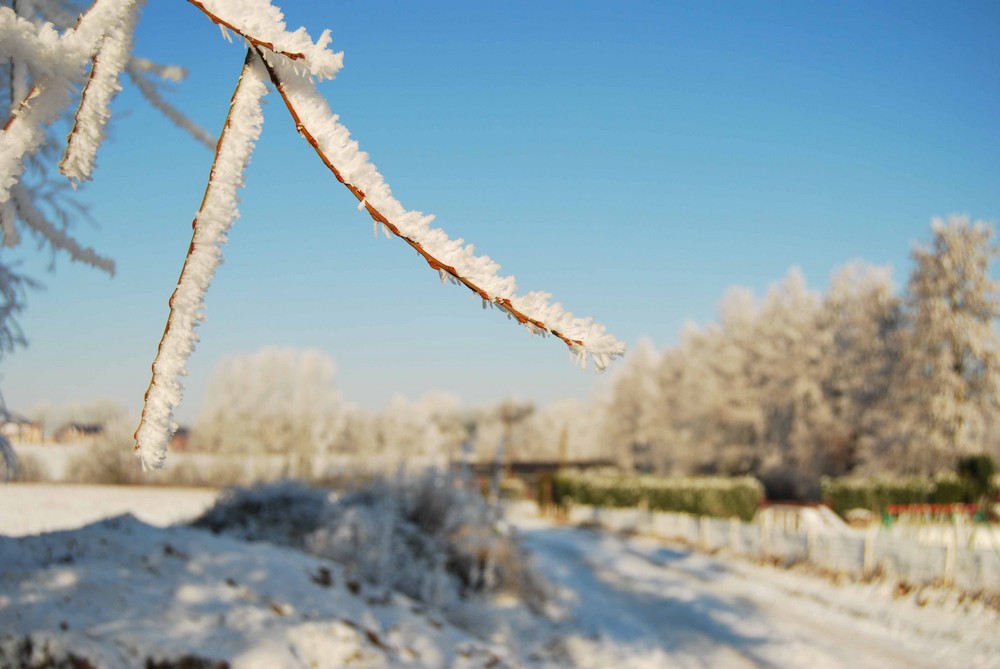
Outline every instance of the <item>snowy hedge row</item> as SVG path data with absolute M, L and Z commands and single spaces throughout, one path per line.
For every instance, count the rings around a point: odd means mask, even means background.
M 852 509 L 866 509 L 879 513 L 885 512 L 890 505 L 976 503 L 981 495 L 980 488 L 975 481 L 950 473 L 945 473 L 932 478 L 917 477 L 903 478 L 876 478 L 868 479 L 848 477 L 824 480 L 822 484 L 823 498 L 837 513 L 843 516 Z
M 726 518 L 735 517 L 750 521 L 764 496 L 764 488 L 759 481 L 751 477 L 724 478 L 720 477 L 673 477 L 631 476 L 609 472 L 591 472 L 563 471 L 555 476 L 553 482 L 555 501 L 561 505 L 573 503 L 607 507 L 631 507 L 644 506 L 651 510 L 678 512 Z

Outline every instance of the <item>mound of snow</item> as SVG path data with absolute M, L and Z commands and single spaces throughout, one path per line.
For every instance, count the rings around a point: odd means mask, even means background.
M 509 667 L 521 665 L 504 650 L 482 642 L 447 624 L 436 612 L 400 594 L 353 580 L 337 563 L 264 543 L 250 543 L 188 527 L 156 528 L 126 514 L 75 530 L 21 538 L 0 537 L 0 667 L 93 666 L 104 669 L 182 666 L 246 668 L 307 667 Z

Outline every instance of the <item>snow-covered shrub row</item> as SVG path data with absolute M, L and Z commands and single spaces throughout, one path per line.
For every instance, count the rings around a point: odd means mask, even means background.
M 974 483 L 951 472 L 940 474 L 932 478 L 922 477 L 892 478 L 866 478 L 848 477 L 824 480 L 822 485 L 824 499 L 838 514 L 845 516 L 851 509 L 866 509 L 880 513 L 886 510 L 889 505 L 974 503 L 978 501 L 977 489 Z
M 424 475 L 376 479 L 338 497 L 303 483 L 287 481 L 226 490 L 215 506 L 194 522 L 195 526 L 249 540 L 287 545 L 345 564 L 358 579 L 393 589 L 442 609 L 456 624 L 463 625 L 467 604 L 479 596 L 512 595 L 536 611 L 543 605 L 545 588 L 511 530 L 498 518 L 498 511 L 452 476 L 429 469 Z
M 606 507 L 634 507 L 643 505 L 652 510 L 678 512 L 725 518 L 751 519 L 764 496 L 763 484 L 751 477 L 677 477 L 631 476 L 612 471 L 593 471 L 585 472 L 569 470 L 556 475 L 553 482 L 555 501 L 560 504 L 575 503 Z

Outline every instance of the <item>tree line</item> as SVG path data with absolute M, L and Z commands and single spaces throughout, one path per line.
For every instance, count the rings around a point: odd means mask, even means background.
M 990 274 L 997 250 L 990 225 L 954 216 L 933 221 L 931 245 L 912 251 L 913 269 L 902 295 L 893 288 L 889 269 L 853 262 L 837 270 L 824 295 L 810 290 L 800 270 L 794 268 L 759 300 L 746 288 L 732 288 L 719 303 L 718 322 L 705 326 L 687 325 L 678 344 L 658 352 L 648 342 L 635 348 L 614 381 L 604 408 L 604 442 L 625 469 L 668 474 L 754 475 L 764 482 L 770 498 L 817 499 L 822 478 L 849 475 L 929 475 L 954 468 L 960 456 L 998 452 L 997 418 L 1000 347 L 994 320 L 1000 315 L 999 285 Z

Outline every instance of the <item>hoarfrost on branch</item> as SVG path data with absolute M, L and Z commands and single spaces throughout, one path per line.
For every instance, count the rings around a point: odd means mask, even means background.
M 259 107 L 268 79 L 278 90 L 299 131 L 338 180 L 352 192 L 377 226 L 409 244 L 444 280 L 463 285 L 533 334 L 554 335 L 566 344 L 574 361 L 586 367 L 588 356 L 601 371 L 626 348 L 590 318 L 577 318 L 543 291 L 518 294 L 515 278 L 499 274 L 499 265 L 487 256 L 476 254 L 474 247 L 432 226 L 433 216 L 405 209 L 393 196 L 387 183 L 317 90 L 315 82 L 333 78 L 343 64 L 343 54 L 331 51 L 329 30 L 313 41 L 304 28 L 288 32 L 280 9 L 267 0 L 189 0 L 190 4 L 219 26 L 225 37 L 240 35 L 248 46 L 246 63 L 216 150 L 216 158 L 178 284 L 171 299 L 167 325 L 156 356 L 135 447 L 145 467 L 161 467 L 166 454 L 166 442 L 173 427 L 172 412 L 181 399 L 184 368 L 197 340 L 195 327 L 202 317 L 203 299 L 220 259 L 227 231 L 238 214 L 236 193 L 263 121 Z M 5 242 L 16 243 L 17 231 L 7 201 L 22 202 L 28 197 L 18 189 L 25 162 L 45 141 L 45 129 L 70 107 L 73 85 L 84 89 L 61 167 L 66 176 L 77 181 L 89 179 L 109 114 L 109 102 L 120 87 L 120 74 L 126 72 L 151 102 L 206 144 L 209 139 L 163 102 L 149 82 L 149 74 L 169 79 L 178 73 L 131 57 L 131 42 L 139 3 L 134 0 L 97 0 L 74 24 L 60 33 L 51 23 L 35 19 L 36 8 L 24 12 L 0 6 L 0 55 L 28 71 L 12 80 L 32 82 L 17 89 L 21 91 L 0 134 L 0 201 Z M 74 257 L 113 272 L 110 262 L 41 222 L 32 226 L 52 243 L 70 251 Z M 37 10 L 47 20 L 69 24 L 58 3 L 42 2 Z M 26 205 L 19 207 L 21 220 L 45 219 Z

